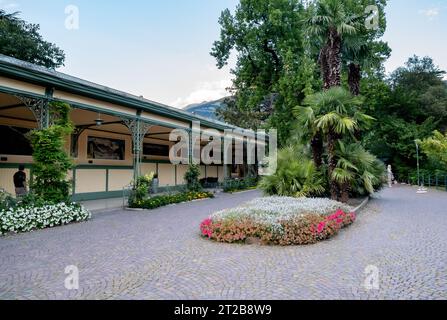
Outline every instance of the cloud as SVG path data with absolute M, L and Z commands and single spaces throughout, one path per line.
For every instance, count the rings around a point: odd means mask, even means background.
M 186 97 L 176 99 L 171 105 L 178 108 L 182 108 L 188 105 L 196 103 L 201 103 L 207 101 L 212 101 L 220 99 L 229 95 L 229 93 L 226 89 L 231 86 L 232 83 L 231 80 L 219 80 L 221 81 L 206 82 L 199 84 L 196 89 L 192 92 Z
M 428 9 L 420 10 L 419 13 L 425 16 L 430 20 L 432 20 L 438 16 L 440 12 L 440 9 L 438 8 L 430 8 Z
M 14 9 L 20 6 L 19 5 L 19 4 L 14 2 L 10 2 L 2 0 L 0 0 L 0 8 L 5 9 Z

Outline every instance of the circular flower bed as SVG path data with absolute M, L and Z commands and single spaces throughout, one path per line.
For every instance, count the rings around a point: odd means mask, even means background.
M 327 199 L 275 197 L 267 197 L 253 200 L 239 207 L 218 212 L 202 222 L 200 228 L 202 236 L 219 242 L 232 243 L 244 242 L 253 238 L 259 239 L 263 244 L 284 245 L 300 245 L 311 244 L 334 237 L 341 229 L 353 224 L 357 216 L 352 212 L 352 208 L 341 203 Z

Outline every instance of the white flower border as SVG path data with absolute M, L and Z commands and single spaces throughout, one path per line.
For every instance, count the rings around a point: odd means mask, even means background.
M 40 207 L 36 207 L 12 208 L 0 211 L 0 235 L 4 235 L 8 233 L 28 232 L 35 229 L 42 229 L 67 224 L 73 222 L 78 222 L 87 220 L 91 218 L 91 213 L 83 207 L 74 203 L 69 204 L 63 203 L 53 205 L 48 205 Z

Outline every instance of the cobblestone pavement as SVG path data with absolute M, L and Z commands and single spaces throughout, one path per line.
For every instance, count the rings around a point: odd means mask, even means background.
M 231 195 L 221 195 L 215 199 L 162 208 L 154 211 L 136 212 L 117 211 L 96 215 L 92 221 L 30 233 L 0 238 L 0 299 L 447 299 L 447 192 L 431 192 L 425 195 L 416 195 L 415 189 L 406 186 L 385 190 L 371 201 L 354 225 L 331 240 L 310 246 L 292 247 L 268 247 L 218 244 L 199 238 L 198 224 L 214 210 L 234 206 L 260 195 L 257 191 Z M 64 288 L 66 265 L 77 265 L 80 273 L 80 289 L 69 291 Z M 379 269 L 379 290 L 367 290 L 364 286 L 366 276 L 365 269 L 369 264 Z

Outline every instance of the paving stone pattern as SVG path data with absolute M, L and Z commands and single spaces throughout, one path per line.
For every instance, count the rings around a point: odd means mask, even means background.
M 271 247 L 219 244 L 200 238 L 198 227 L 200 222 L 215 210 L 232 207 L 261 195 L 258 191 L 229 195 L 221 194 L 214 199 L 183 204 L 142 212 L 116 211 L 98 214 L 89 222 L 0 238 L 0 299 L 447 299 L 447 192 L 433 191 L 425 195 L 416 195 L 416 190 L 408 186 L 385 190 L 376 196 L 362 212 L 357 222 L 333 239 L 315 245 L 291 247 Z M 78 266 L 80 279 L 79 290 L 67 290 L 64 285 L 66 277 L 65 268 L 70 265 Z M 377 267 L 379 289 L 366 288 L 364 284 L 369 273 L 364 272 L 368 266 Z

